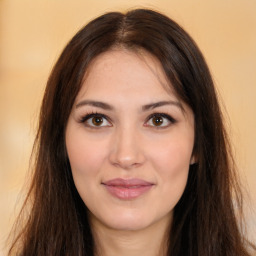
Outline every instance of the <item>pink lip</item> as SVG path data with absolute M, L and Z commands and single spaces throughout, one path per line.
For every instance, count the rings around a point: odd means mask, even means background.
M 140 179 L 124 179 L 119 178 L 111 180 L 102 183 L 106 188 L 111 195 L 120 199 L 127 200 L 135 199 L 148 191 L 152 188 L 154 184 L 151 183 Z

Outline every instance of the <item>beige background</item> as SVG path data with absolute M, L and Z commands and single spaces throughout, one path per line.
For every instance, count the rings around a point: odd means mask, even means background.
M 249 191 L 254 210 L 256 205 L 256 170 L 255 165 L 256 141 L 256 0 L 149 0 L 145 1 L 139 0 L 33 0 L 28 1 L 22 0 L 0 0 L 0 217 L 0 249 L 2 247 L 24 194 L 20 192 L 27 179 L 28 161 L 34 137 L 39 107 L 47 77 L 60 52 L 71 37 L 82 25 L 103 12 L 115 10 L 123 10 L 134 7 L 150 7 L 164 12 L 183 26 L 194 38 L 203 52 L 207 60 L 229 116 L 228 121 L 239 167 L 245 186 Z M 256 241 L 255 217 L 250 211 L 247 216 L 250 238 Z M 4 255 L 4 249 L 0 250 L 0 255 Z

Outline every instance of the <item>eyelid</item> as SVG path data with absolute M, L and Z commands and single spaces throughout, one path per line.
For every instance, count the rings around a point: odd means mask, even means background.
M 84 123 L 87 127 L 94 128 L 108 127 L 112 126 L 111 121 L 111 119 L 107 116 L 106 115 L 95 112 L 91 113 L 85 115 L 81 117 L 79 121 L 80 123 Z M 86 123 L 90 118 L 94 118 L 92 117 L 100 117 L 106 120 L 107 120 L 107 121 L 110 125 L 97 126 L 86 124 Z
M 168 114 L 164 113 L 160 113 L 156 112 L 157 113 L 153 113 L 147 118 L 146 122 L 146 126 L 151 126 L 157 128 L 165 128 L 169 126 L 171 124 L 173 124 L 177 122 L 177 120 L 176 120 L 171 116 Z M 147 124 L 152 118 L 156 117 L 157 116 L 167 119 L 170 124 L 168 125 L 159 125 L 161 126 L 147 125 Z
M 94 112 L 83 115 L 79 120 L 79 122 L 90 128 L 97 128 L 108 127 L 112 126 L 112 121 L 109 117 L 104 114 L 102 114 L 97 112 Z M 145 126 L 159 128 L 164 128 L 168 127 L 172 124 L 176 123 L 178 121 L 168 114 L 164 113 L 155 112 L 148 116 L 144 125 Z M 95 125 L 91 125 L 87 123 L 88 120 L 94 117 L 100 117 L 106 120 L 109 124 L 110 125 L 98 125 L 100 126 Z M 161 117 L 168 120 L 169 123 L 166 125 L 162 125 L 158 126 L 154 125 L 149 125 L 148 122 L 155 117 Z

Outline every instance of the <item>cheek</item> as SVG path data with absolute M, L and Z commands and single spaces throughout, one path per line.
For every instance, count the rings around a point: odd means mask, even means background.
M 158 166 L 162 170 L 166 172 L 171 174 L 171 169 L 174 173 L 181 171 L 184 169 L 188 169 L 192 155 L 194 141 L 192 137 L 187 138 L 178 136 L 169 140 L 159 141 L 150 151 L 150 155 L 153 163 Z
M 107 147 L 101 142 L 94 141 L 89 137 L 85 135 L 83 131 L 78 131 L 74 132 L 70 131 L 67 131 L 66 138 L 66 145 L 69 159 L 74 179 L 76 175 L 81 176 L 95 175 L 99 170 L 101 165 L 105 158 L 106 153 L 107 152 L 103 149 Z M 71 134 L 73 136 L 68 136 Z
M 67 151 L 71 168 L 73 179 L 77 190 L 85 204 L 91 201 L 90 205 L 94 203 L 90 200 L 96 201 L 92 197 L 92 195 L 95 195 L 95 190 L 97 190 L 97 184 L 100 184 L 100 175 L 103 164 L 104 165 L 106 150 L 104 150 L 106 147 L 102 141 L 101 143 L 98 141 L 92 140 L 91 136 L 87 136 L 82 129 L 76 129 L 75 132 L 72 128 L 66 131 L 66 143 Z
M 152 163 L 154 164 L 154 168 L 159 176 L 159 180 L 162 186 L 162 194 L 168 197 L 172 194 L 172 199 L 166 198 L 167 201 L 172 200 L 171 204 L 175 205 L 180 198 L 185 188 L 187 181 L 189 170 L 190 163 L 193 147 L 193 140 L 182 140 L 179 136 L 171 141 L 162 143 L 161 147 L 155 149 L 151 154 Z

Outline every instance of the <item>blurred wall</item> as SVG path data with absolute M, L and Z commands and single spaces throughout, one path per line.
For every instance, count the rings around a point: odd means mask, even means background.
M 90 20 L 104 12 L 115 10 L 120 11 L 135 7 L 147 7 L 162 11 L 174 19 L 188 31 L 198 44 L 204 54 L 212 72 L 215 81 L 229 116 L 228 121 L 238 163 L 245 186 L 249 191 L 254 209 L 256 205 L 256 170 L 255 166 L 256 142 L 256 14 L 256 0 L 192 0 L 128 0 L 34 0 L 0 0 L 0 217 L 0 249 L 3 245 L 23 198 L 23 193 L 20 192 L 27 180 L 29 158 L 35 133 L 39 107 L 48 74 L 62 49 L 74 33 L 82 26 Z M 252 238 L 256 242 L 255 229 L 255 217 L 249 212 L 247 218 L 248 227 Z M 0 255 L 4 255 L 4 249 L 0 250 Z

